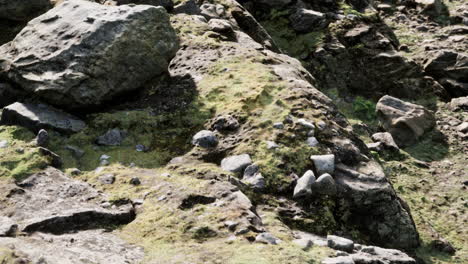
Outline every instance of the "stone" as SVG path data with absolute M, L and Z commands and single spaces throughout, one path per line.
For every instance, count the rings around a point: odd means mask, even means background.
M 322 264 L 355 264 L 355 263 L 352 257 L 348 256 L 337 256 L 339 257 L 326 258 L 320 263 Z
M 451 243 L 443 239 L 435 239 L 430 242 L 430 247 L 435 250 L 452 255 L 456 253 L 456 252 L 455 248 L 451 245 Z
M 276 149 L 280 147 L 278 144 L 272 141 L 266 141 L 267 147 L 267 149 Z
M 46 147 L 47 144 L 49 140 L 49 136 L 48 132 L 44 129 L 41 129 L 38 133 L 35 139 L 35 141 L 37 145 L 42 147 Z
M 378 4 L 377 6 L 377 10 L 378 10 L 382 11 L 386 13 L 390 13 L 394 10 L 393 9 L 392 5 L 388 4 Z
M 165 8 L 166 10 L 170 11 L 173 9 L 174 5 L 173 1 L 171 0 L 112 0 L 114 1 L 119 5 L 135 4 L 140 5 L 144 5 L 161 6 Z
M 312 247 L 313 243 L 310 239 L 303 238 L 299 239 L 296 239 L 291 242 L 293 243 L 300 247 L 302 250 L 306 250 Z
M 277 238 L 271 234 L 269 233 L 265 232 L 257 235 L 255 239 L 255 242 L 260 243 L 276 245 L 282 242 L 281 241 L 281 240 Z
M 60 156 L 57 154 L 46 148 L 42 147 L 38 147 L 39 153 L 44 156 L 48 157 L 50 160 L 50 165 L 56 168 L 61 168 L 63 164 L 63 162 Z
M 133 177 L 130 181 L 129 183 L 136 186 L 136 185 L 140 185 L 141 183 L 140 179 L 137 177 Z
M 0 237 L 12 237 L 16 235 L 16 232 L 18 228 L 18 226 L 11 218 L 3 216 L 0 216 Z
M 328 245 L 329 247 L 334 249 L 343 251 L 351 253 L 353 251 L 354 247 L 354 243 L 352 240 L 337 236 L 332 235 L 328 235 L 327 237 Z
M 266 181 L 264 177 L 263 177 L 261 173 L 258 173 L 250 177 L 244 177 L 243 182 L 248 185 L 249 185 L 255 190 L 256 190 L 260 191 L 265 189 L 266 187 Z
M 298 179 L 296 185 L 294 189 L 293 198 L 298 199 L 296 198 L 301 198 L 305 197 L 310 196 L 312 195 L 312 191 L 311 187 L 313 183 L 314 183 L 316 179 L 314 174 L 313 171 L 309 170 L 302 177 Z
M 121 145 L 122 141 L 124 140 L 125 134 L 124 132 L 119 129 L 115 128 L 109 130 L 104 134 L 98 137 L 96 141 L 97 145 L 110 146 L 117 146 Z
M 0 19 L 12 20 L 17 21 L 28 21 L 46 11 L 52 7 L 50 0 L 24 0 L 18 1 L 4 0 L 0 0 Z
M 327 173 L 326 173 L 322 175 L 312 184 L 312 189 L 313 193 L 316 193 L 324 195 L 334 195 L 337 193 L 337 189 L 335 181 L 331 175 Z
M 213 130 L 222 131 L 234 131 L 238 129 L 240 125 L 237 119 L 231 115 L 223 115 L 215 118 L 215 119 L 212 126 L 211 126 Z
M 233 32 L 232 26 L 227 20 L 221 19 L 211 19 L 208 24 L 211 30 L 218 33 L 228 33 Z
M 219 18 L 225 14 L 225 9 L 223 5 L 219 4 L 218 4 L 205 3 L 200 6 L 200 14 L 209 20 L 217 18 Z
M 42 104 L 26 104 L 17 102 L 4 108 L 0 123 L 4 125 L 19 125 L 27 128 L 37 134 L 42 129 L 52 129 L 66 134 L 70 134 L 79 132 L 85 128 L 86 124 L 76 117 L 50 106 Z
M 78 159 L 82 158 L 85 154 L 85 151 L 75 146 L 71 145 L 67 145 L 66 147 L 65 145 L 65 149 L 71 152 L 74 157 Z
M 236 227 L 240 224 L 238 222 L 232 221 L 225 221 L 224 224 L 230 231 L 235 231 Z
M 381 125 L 386 131 L 390 133 L 398 146 L 403 147 L 409 146 L 417 142 L 424 133 L 432 129 L 435 125 L 435 119 L 433 114 L 422 106 L 402 101 L 402 100 L 386 95 L 379 100 L 376 107 L 377 116 Z
M 384 150 L 384 146 L 383 143 L 379 142 L 375 142 L 377 143 L 370 143 L 366 144 L 367 148 L 371 151 L 373 151 L 380 152 Z
M 297 120 L 297 123 L 302 126 L 309 129 L 314 130 L 315 128 L 315 126 L 310 122 L 304 119 L 301 119 Z
M 145 5 L 127 6 L 129 5 L 115 6 L 102 5 L 84 0 L 65 0 L 46 13 L 32 20 L 17 36 L 13 41 L 0 47 L 0 53 L 5 55 L 5 60 L 0 70 L 4 72 L 9 82 L 51 104 L 65 108 L 80 109 L 99 106 L 104 102 L 110 101 L 118 96 L 135 90 L 151 79 L 167 71 L 169 61 L 174 56 L 178 46 L 178 39 L 169 21 L 169 16 L 164 8 Z
M 291 3 L 293 1 L 291 0 L 258 0 L 254 1 L 257 2 L 261 4 L 267 5 L 267 6 L 279 8 L 277 7 L 283 7 Z
M 306 9 L 302 8 L 298 8 L 290 17 L 291 25 L 296 32 L 306 33 L 316 31 L 322 29 L 328 25 L 327 20 L 324 14 L 320 12 Z
M 192 144 L 203 148 L 215 148 L 218 144 L 219 142 L 217 137 L 215 133 L 211 131 L 207 130 L 202 130 L 195 134 L 192 139 Z
M 145 146 L 141 144 L 139 144 L 135 146 L 135 150 L 138 152 L 144 152 L 148 151 L 148 148 Z
M 319 145 L 319 144 L 318 140 L 314 137 L 310 137 L 308 138 L 307 138 L 306 142 L 309 147 L 315 147 Z
M 415 0 L 415 2 L 420 8 L 420 13 L 426 15 L 427 15 L 433 18 L 436 18 L 443 15 L 449 15 L 447 7 L 445 5 L 442 0 Z
M 458 131 L 464 133 L 468 133 L 468 122 L 463 122 L 463 123 L 457 126 L 456 129 Z
M 105 174 L 101 176 L 99 176 L 99 181 L 103 184 L 107 184 L 109 185 L 114 183 L 116 179 L 114 174 Z
M 273 124 L 273 128 L 278 129 L 284 129 L 284 124 L 282 122 L 278 122 Z
M 6 140 L 0 140 L 0 149 L 3 148 L 7 148 L 9 146 L 9 142 Z
M 71 176 L 77 176 L 82 174 L 81 170 L 80 170 L 77 168 L 73 168 L 72 170 L 71 168 L 69 172 Z
M 237 155 L 231 156 L 224 158 L 221 162 L 221 166 L 224 170 L 236 173 L 242 173 L 244 169 L 248 166 L 252 164 L 252 161 L 249 154 L 242 154 L 241 155 Z
M 253 176 L 257 174 L 258 174 L 260 169 L 258 165 L 254 164 L 252 164 L 245 168 L 243 176 L 244 178 L 248 178 Z
M 327 173 L 329 174 L 333 174 L 335 170 L 335 155 L 331 154 L 327 155 L 315 155 L 311 156 L 311 160 L 312 160 L 315 167 L 317 173 L 320 175 Z
M 400 149 L 399 148 L 395 142 L 391 134 L 387 132 L 379 132 L 381 133 L 376 133 L 371 136 L 371 139 L 375 142 L 383 143 L 382 144 L 382 146 L 387 149 L 395 151 L 397 151 Z

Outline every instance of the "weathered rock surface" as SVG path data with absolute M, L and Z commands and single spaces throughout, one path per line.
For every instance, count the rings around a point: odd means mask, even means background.
M 48 9 L 52 7 L 50 0 L 24 0 L 20 1 L 0 0 L 0 19 L 4 19 L 18 21 L 27 21 L 44 12 Z
M 221 166 L 224 170 L 237 173 L 241 173 L 246 167 L 252 164 L 252 161 L 249 154 L 241 154 L 241 155 L 237 155 L 228 157 L 223 159 L 221 162 Z
M 192 144 L 204 148 L 213 148 L 217 146 L 219 141 L 218 140 L 217 136 L 212 131 L 206 130 L 202 130 L 193 136 L 192 140 Z
M 1 47 L 0 52 L 7 56 L 2 66 L 3 75 L 25 91 L 41 97 L 44 101 L 67 108 L 80 108 L 99 105 L 114 98 L 118 95 L 139 88 L 143 83 L 167 70 L 168 61 L 172 58 L 178 46 L 175 33 L 169 23 L 168 15 L 163 8 L 144 5 L 130 6 L 106 6 L 82 0 L 67 0 L 45 14 L 31 21 L 13 41 Z
M 298 9 L 290 18 L 292 26 L 296 31 L 301 32 L 310 32 L 319 30 L 327 26 L 327 22 L 325 14 L 312 10 L 302 9 Z
M 398 151 L 399 149 L 399 148 L 395 142 L 391 134 L 387 132 L 379 132 L 381 133 L 376 133 L 371 136 L 373 137 L 371 137 L 374 142 L 377 142 L 382 143 L 383 147 L 390 150 L 394 151 Z
M 64 133 L 69 134 L 78 132 L 82 130 L 86 127 L 86 124 L 78 118 L 47 105 L 41 104 L 26 104 L 17 102 L 4 108 L 0 123 L 4 125 L 16 125 L 23 126 L 37 133 L 42 129 L 52 129 Z
M 331 175 L 327 173 L 326 173 L 318 177 L 318 178 L 315 183 L 312 184 L 312 189 L 313 193 L 315 193 L 325 195 L 335 195 L 337 191 L 337 189 L 335 181 Z
M 121 144 L 125 137 L 125 132 L 120 130 L 120 129 L 115 128 L 110 130 L 109 130 L 104 134 L 98 137 L 96 143 L 100 145 L 109 146 L 117 146 Z
M 389 96 L 384 96 L 378 101 L 376 108 L 377 114 L 379 121 L 383 128 L 391 134 L 398 145 L 403 147 L 411 145 L 417 142 L 420 137 L 426 132 L 434 127 L 435 121 L 433 114 L 422 106 L 402 101 L 402 100 Z
M 331 154 L 329 155 L 314 155 L 310 157 L 313 162 L 317 172 L 320 175 L 327 173 L 329 174 L 333 174 L 335 169 L 335 155 Z
M 314 174 L 313 171 L 309 170 L 302 177 L 297 180 L 297 183 L 294 189 L 293 197 L 296 198 L 301 198 L 306 197 L 312 195 L 312 190 L 311 188 L 316 179 Z
M 162 6 L 169 11 L 173 10 L 174 4 L 172 0 L 112 0 L 109 2 L 114 2 L 119 5 L 135 4 L 140 5 L 147 5 L 158 6 Z
M 332 235 L 328 235 L 327 238 L 328 246 L 331 248 L 342 251 L 349 252 L 349 253 L 353 251 L 354 247 L 354 243 L 352 240 L 341 237 L 336 236 Z

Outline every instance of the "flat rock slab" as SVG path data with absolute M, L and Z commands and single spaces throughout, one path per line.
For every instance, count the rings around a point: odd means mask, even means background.
M 70 179 L 60 171 L 52 168 L 49 168 L 44 171 L 33 175 L 18 184 L 16 191 L 5 194 L 7 206 L 0 209 L 0 215 L 7 216 L 19 226 L 19 230 L 25 232 L 30 233 L 38 231 L 45 233 L 60 234 L 105 227 L 126 224 L 134 220 L 135 216 L 134 210 L 132 204 L 127 204 L 106 209 L 100 205 L 107 200 L 105 196 L 86 183 Z
M 67 134 L 76 133 L 82 130 L 86 127 L 86 124 L 78 118 L 47 105 L 41 104 L 26 104 L 17 102 L 4 108 L 0 123 L 4 125 L 16 125 L 25 127 L 31 130 L 35 133 L 42 129 L 52 129 Z

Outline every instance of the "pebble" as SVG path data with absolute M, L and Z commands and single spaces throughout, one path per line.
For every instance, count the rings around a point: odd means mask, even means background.
M 7 148 L 9 146 L 9 142 L 6 140 L 0 140 L 0 148 Z

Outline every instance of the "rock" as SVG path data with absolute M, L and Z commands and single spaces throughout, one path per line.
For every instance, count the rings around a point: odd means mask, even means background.
M 71 152 L 74 157 L 78 159 L 82 158 L 86 152 L 81 149 L 75 146 L 70 145 L 66 145 L 68 146 L 65 146 L 65 149 Z
M 254 164 L 252 164 L 245 168 L 243 176 L 244 178 L 248 178 L 253 176 L 257 174 L 258 174 L 260 169 L 258 165 Z
M 249 185 L 255 190 L 256 190 L 260 191 L 265 189 L 266 187 L 266 181 L 264 177 L 263 177 L 261 173 L 258 173 L 250 177 L 245 177 L 243 178 L 243 182 Z
M 382 143 L 382 146 L 387 149 L 395 151 L 398 151 L 399 149 L 394 140 L 391 134 L 387 132 L 379 132 L 381 133 L 376 133 L 371 136 L 373 137 L 371 137 L 374 142 L 377 142 Z
M 442 0 L 415 0 L 416 4 L 421 7 L 420 13 L 423 14 L 427 15 L 433 18 L 436 18 L 442 15 L 449 15 L 447 7 L 445 5 Z
M 331 174 L 333 174 L 335 169 L 335 155 L 331 154 L 329 155 L 315 155 L 311 156 L 311 160 L 313 161 L 315 168 L 318 174 L 321 175 L 326 173 Z
M 306 33 L 322 29 L 328 25 L 327 20 L 324 14 L 320 12 L 312 10 L 305 9 L 300 7 L 295 13 L 290 16 L 291 25 L 296 32 Z
M 82 171 L 77 168 L 73 168 L 72 170 L 71 168 L 69 172 L 71 176 L 76 176 L 81 175 Z
M 255 242 L 260 243 L 276 245 L 282 242 L 281 241 L 281 240 L 275 237 L 272 234 L 265 232 L 257 235 L 255 239 Z
M 12 237 L 16 235 L 16 232 L 18 228 L 18 226 L 11 218 L 3 216 L 0 216 L 0 237 Z
M 316 193 L 326 195 L 335 195 L 337 191 L 337 189 L 335 181 L 331 175 L 327 173 L 322 175 L 312 184 L 312 189 L 313 193 Z
M 222 115 L 224 116 L 220 116 L 216 117 L 214 121 L 212 126 L 211 126 L 213 130 L 222 131 L 234 131 L 238 129 L 240 125 L 237 119 L 234 117 L 230 115 Z
M 297 123 L 302 126 L 309 129 L 314 130 L 315 128 L 315 126 L 310 122 L 304 119 L 301 119 L 297 120 Z
M 48 132 L 44 129 L 41 129 L 38 133 L 35 139 L 35 141 L 37 145 L 42 147 L 46 147 L 47 144 L 49 140 L 49 136 Z
M 135 146 L 135 150 L 138 152 L 144 152 L 148 151 L 148 148 L 146 146 L 139 144 Z
M 339 257 L 328 258 L 324 259 L 321 263 L 322 264 L 356 264 L 350 256 L 337 256 Z
M 225 221 L 224 224 L 230 231 L 235 231 L 236 227 L 240 224 L 238 222 L 232 221 Z
M 366 144 L 367 148 L 371 151 L 373 151 L 380 152 L 384 150 L 384 146 L 383 143 L 379 142 L 375 142 L 377 143 L 370 143 Z
M 24 0 L 20 1 L 0 0 L 0 19 L 12 20 L 17 21 L 27 21 L 46 11 L 52 7 L 50 0 Z
M 0 149 L 3 148 L 7 148 L 9 146 L 9 142 L 6 140 L 0 140 Z
M 318 140 L 314 137 L 309 137 L 306 142 L 308 146 L 313 147 L 315 147 L 319 145 L 319 144 Z
M 443 239 L 437 239 L 430 242 L 430 247 L 435 250 L 452 255 L 456 253 L 456 251 L 454 247 L 447 241 Z
M 174 5 L 173 1 L 171 0 L 112 0 L 114 1 L 119 5 L 135 4 L 142 5 L 162 6 L 163 7 L 167 10 L 170 11 L 173 9 Z
M 362 246 L 359 252 L 351 255 L 355 263 L 359 264 L 360 263 L 371 263 L 394 264 L 414 264 L 417 262 L 412 258 L 408 256 L 408 255 L 401 251 L 393 249 L 388 249 L 372 246 Z
M 218 33 L 228 33 L 233 31 L 231 24 L 226 20 L 222 19 L 211 19 L 208 24 L 211 30 Z
M 50 166 L 51 165 L 56 168 L 61 168 L 63 164 L 63 162 L 60 156 L 57 154 L 48 149 L 43 147 L 39 147 L 38 149 L 40 154 L 49 158 L 50 162 Z
M 273 124 L 273 128 L 278 129 L 284 129 L 284 124 L 282 122 L 278 122 Z
M 463 122 L 463 123 L 456 127 L 456 130 L 463 133 L 468 133 L 468 122 Z
M 164 8 L 145 5 L 129 6 L 108 6 L 81 0 L 66 0 L 43 15 L 32 20 L 11 43 L 0 48 L 0 53 L 5 54 L 6 59 L 2 66 L 2 70 L 11 82 L 26 91 L 40 97 L 45 101 L 64 108 L 84 108 L 92 106 L 99 106 L 105 101 L 109 101 L 121 94 L 136 90 L 149 80 L 167 71 L 168 63 L 177 50 L 178 42 L 176 35 L 169 22 L 169 18 Z
M 173 11 L 174 14 L 178 14 L 197 15 L 201 15 L 201 11 L 199 7 L 195 1 L 193 0 L 186 0 L 188 1 L 183 1 L 183 2 L 175 6 L 174 10 Z
M 377 6 L 377 10 L 378 10 L 382 11 L 386 13 L 390 13 L 394 10 L 393 9 L 392 5 L 388 4 L 378 4 Z
M 435 119 L 432 113 L 423 107 L 422 106 L 406 102 L 390 96 L 383 96 L 378 102 L 376 108 L 377 116 L 382 127 L 393 136 L 394 139 L 398 146 L 405 147 L 416 143 L 423 134 L 433 128 L 435 124 Z
M 236 173 L 242 173 L 244 169 L 248 166 L 252 164 L 252 161 L 249 154 L 242 154 L 241 155 L 237 155 L 228 157 L 223 159 L 221 162 L 221 166 L 224 170 Z
M 23 98 L 26 96 L 23 92 L 13 88 L 10 84 L 0 82 L 0 108 L 7 106 L 16 102 L 21 98 Z M 2 44 L 1 41 L 1 35 L 0 38 L 0 45 Z
M 17 102 L 4 108 L 0 123 L 4 125 L 17 125 L 25 127 L 36 133 L 37 133 L 42 129 L 52 129 L 63 133 L 70 134 L 79 132 L 85 128 L 87 124 L 75 117 L 50 106 L 42 104 L 26 104 Z
M 141 182 L 139 178 L 135 177 L 133 177 L 130 181 L 129 183 L 136 186 L 141 184 Z
M 218 144 L 218 139 L 216 135 L 212 131 L 206 130 L 202 130 L 193 136 L 192 143 L 194 145 L 199 146 L 203 148 L 215 148 Z
M 223 5 L 219 4 L 218 4 L 205 3 L 200 6 L 200 14 L 209 20 L 216 18 L 220 18 L 221 17 L 225 14 L 225 10 Z
M 278 144 L 272 141 L 266 141 L 267 147 L 267 149 L 276 149 L 280 147 Z
M 309 170 L 302 177 L 298 179 L 296 185 L 294 189 L 293 198 L 298 199 L 296 198 L 301 198 L 305 197 L 310 196 L 312 195 L 312 191 L 311 187 L 313 183 L 314 183 L 316 179 L 314 174 L 313 171 Z
M 99 181 L 103 184 L 112 184 L 114 183 L 116 179 L 114 174 L 105 174 L 101 176 L 99 176 Z
M 296 239 L 291 242 L 293 243 L 300 247 L 301 249 L 306 250 L 312 247 L 313 243 L 310 239 L 302 238 L 300 239 Z
M 100 145 L 109 146 L 117 146 L 121 145 L 122 141 L 124 140 L 125 134 L 124 132 L 119 129 L 115 128 L 114 129 L 108 130 L 105 134 L 98 137 L 96 143 Z
M 353 251 L 354 247 L 354 243 L 352 240 L 341 237 L 336 236 L 332 235 L 328 235 L 327 237 L 328 245 L 329 247 L 334 249 L 343 251 L 351 253 Z

